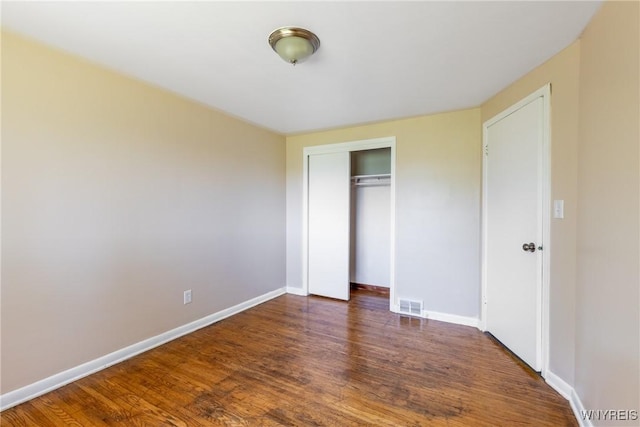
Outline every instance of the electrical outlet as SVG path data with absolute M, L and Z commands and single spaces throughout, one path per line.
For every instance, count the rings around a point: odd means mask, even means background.
M 188 304 L 192 302 L 192 291 L 190 290 L 186 290 L 185 292 L 184 290 L 183 300 L 183 304 Z

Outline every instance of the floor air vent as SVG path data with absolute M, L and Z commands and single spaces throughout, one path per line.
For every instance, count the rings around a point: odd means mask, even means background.
M 415 301 L 403 299 L 399 299 L 399 312 L 402 314 L 406 314 L 416 316 L 422 316 L 422 301 Z

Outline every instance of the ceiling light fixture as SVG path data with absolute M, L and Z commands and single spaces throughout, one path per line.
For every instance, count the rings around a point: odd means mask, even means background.
M 320 40 L 315 34 L 308 30 L 296 27 L 282 27 L 273 31 L 270 35 L 268 41 L 275 52 L 284 60 L 294 65 L 305 60 L 317 51 L 320 46 Z

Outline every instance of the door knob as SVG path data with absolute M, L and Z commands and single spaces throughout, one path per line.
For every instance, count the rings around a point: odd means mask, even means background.
M 532 252 L 532 253 L 536 251 L 536 247 L 534 243 L 532 242 L 527 244 L 528 243 L 523 244 L 522 248 L 524 251 L 528 251 Z

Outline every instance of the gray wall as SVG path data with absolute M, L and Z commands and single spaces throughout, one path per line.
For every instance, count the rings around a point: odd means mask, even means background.
M 2 394 L 279 288 L 285 285 L 285 138 L 247 124 L 171 94 L 4 32 L 2 36 L 2 239 L 1 359 Z M 193 304 L 183 305 L 183 290 L 192 289 Z
M 639 104 L 639 6 L 637 2 L 606 1 L 585 30 L 580 39 L 484 103 L 482 107 L 483 122 L 548 82 L 552 84 L 551 151 L 552 198 L 565 200 L 565 219 L 553 219 L 551 225 L 550 318 L 549 370 L 573 388 L 588 410 L 639 409 L 640 393 L 640 308 L 639 246 L 640 236 Z M 600 420 L 597 424 L 622 424 Z M 637 420 L 625 424 L 637 425 Z
M 578 260 L 575 388 L 587 409 L 634 409 L 640 412 L 640 146 L 640 2 L 606 2 L 587 28 L 581 39 L 580 106 L 580 141 L 578 163 Z M 637 426 L 640 420 L 624 422 L 599 422 L 595 424 L 623 424 Z
M 480 231 L 481 135 L 480 108 L 461 111 L 295 136 L 287 137 L 287 285 L 293 288 L 302 288 L 302 172 L 303 148 L 309 146 L 354 141 L 391 136 L 396 136 L 396 256 L 395 285 L 397 297 L 423 300 L 426 310 L 478 319 L 480 311 Z
M 351 153 L 351 161 L 352 159 L 351 172 L 351 176 L 360 175 L 385 174 L 391 173 L 391 148 L 383 148 L 381 149 L 377 149 L 357 151 Z

